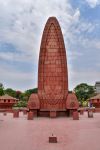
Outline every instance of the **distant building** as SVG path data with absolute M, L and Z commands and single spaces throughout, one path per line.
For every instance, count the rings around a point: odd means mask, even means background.
M 7 95 L 0 96 L 0 109 L 12 109 L 13 105 L 17 103 L 18 101 L 18 99 L 17 99 L 6 94 Z
M 100 93 L 100 81 L 98 82 L 96 82 L 95 85 L 96 93 Z
M 93 106 L 96 108 L 100 108 L 100 94 L 98 94 L 95 96 L 90 98 L 89 101 L 92 105 Z

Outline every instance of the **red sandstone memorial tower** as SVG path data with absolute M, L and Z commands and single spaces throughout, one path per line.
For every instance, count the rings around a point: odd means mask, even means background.
M 68 94 L 68 72 L 67 65 L 66 52 L 63 37 L 60 26 L 56 18 L 54 17 L 50 17 L 47 22 L 44 29 L 41 42 L 39 59 L 38 72 L 38 93 L 36 94 L 32 94 L 29 99 L 28 106 L 29 109 L 35 112 L 39 111 L 38 112 L 38 113 L 40 116 L 42 111 L 45 115 L 45 113 L 50 112 L 50 116 L 56 116 L 57 112 L 59 115 L 61 111 L 62 112 L 66 113 L 69 109 L 77 109 L 78 107 L 78 102 L 76 97 L 74 93 L 70 94 Z
M 65 109 L 66 97 L 67 99 L 68 91 L 68 80 L 67 65 L 66 54 L 63 37 L 62 34 L 61 29 L 57 20 L 55 17 L 50 17 L 52 18 L 49 18 L 45 26 L 43 34 L 41 43 L 39 60 L 38 79 L 38 95 L 41 103 L 40 107 L 42 108 L 40 109 L 47 109 L 49 110 L 54 109 L 58 110 L 63 109 Z

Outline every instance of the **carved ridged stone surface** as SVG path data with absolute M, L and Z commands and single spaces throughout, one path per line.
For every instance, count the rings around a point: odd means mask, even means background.
M 66 103 L 66 107 L 67 109 L 71 109 L 72 111 L 72 109 L 77 110 L 79 107 L 79 103 L 75 94 L 76 93 L 69 93 L 67 97 Z
M 60 26 L 56 18 L 54 17 L 50 17 L 47 22 L 44 29 L 42 38 L 41 43 L 39 60 L 38 75 L 38 94 L 40 102 L 40 108 L 43 109 L 50 109 L 48 110 L 54 109 L 58 110 L 61 109 L 65 109 L 66 105 L 66 101 L 68 93 L 68 74 L 67 67 L 66 52 L 63 37 Z

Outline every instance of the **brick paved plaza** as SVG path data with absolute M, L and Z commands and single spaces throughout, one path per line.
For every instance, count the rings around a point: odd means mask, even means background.
M 20 117 L 18 118 L 13 118 L 13 115 L 9 113 L 5 117 L 1 112 L 0 114 L 0 149 L 3 150 L 74 150 L 72 149 L 81 150 L 85 150 L 83 149 L 90 150 L 100 150 L 100 113 L 94 113 L 94 118 L 89 118 L 87 117 L 87 113 L 84 113 L 84 115 L 80 115 L 80 120 L 72 120 L 72 118 L 63 117 L 56 118 L 54 119 L 43 117 L 34 118 L 34 120 L 27 121 L 27 116 L 20 113 Z M 48 141 L 48 137 L 52 135 L 52 133 L 57 136 L 58 140 L 58 143 L 49 143 Z

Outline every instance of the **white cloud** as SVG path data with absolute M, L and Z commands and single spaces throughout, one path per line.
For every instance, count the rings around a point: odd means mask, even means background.
M 84 20 L 79 23 L 81 24 L 78 24 L 78 27 L 76 31 L 78 33 L 86 32 L 91 33 L 94 29 L 96 25 L 90 22 L 84 22 Z
M 75 59 L 75 60 L 79 57 L 83 56 L 83 53 L 82 52 L 74 51 L 68 51 L 67 54 L 68 54 L 68 58 L 69 62 L 73 60 L 71 59 Z
M 100 0 L 86 0 L 86 1 L 91 8 L 95 8 L 96 6 L 100 4 Z
M 79 38 L 78 42 L 81 42 L 81 44 L 83 47 L 83 48 L 87 49 L 85 48 L 90 49 L 92 49 L 90 50 L 94 49 L 94 52 L 97 53 L 98 51 L 99 49 L 100 51 L 100 43 L 99 39 L 93 39 L 85 38 L 81 37 L 83 38 Z
M 66 48 L 68 52 L 69 62 L 70 63 L 72 59 L 77 59 L 81 56 L 83 56 L 83 52 L 76 49 L 70 49 L 70 45 L 73 46 L 76 42 L 77 44 L 77 48 L 79 44 L 85 47 L 85 46 L 89 48 L 93 45 L 99 49 L 100 45 L 97 39 L 95 42 L 91 43 L 88 38 L 84 38 L 83 34 L 81 33 L 92 33 L 96 26 L 90 22 L 86 21 L 87 20 L 82 20 L 81 12 L 82 11 L 78 8 L 75 9 L 71 7 L 70 0 L 49 0 L 51 1 L 45 0 L 12 0 L 8 0 L 4 1 L 0 0 L 0 42 L 3 43 L 7 42 L 13 44 L 15 47 L 19 52 L 20 53 L 10 52 L 6 53 L 4 52 L 0 52 L 0 59 L 14 61 L 25 62 L 29 62 L 33 61 L 35 65 L 36 69 L 30 72 L 27 72 L 27 68 L 26 71 L 27 73 L 13 70 L 13 68 L 9 68 L 9 67 L 6 68 L 1 65 L 0 72 L 2 72 L 0 75 L 0 80 L 2 80 L 6 82 L 7 83 L 12 83 L 12 87 L 14 86 L 18 87 L 18 83 L 20 88 L 21 87 L 23 86 L 23 90 L 27 85 L 27 88 L 36 86 L 37 81 L 38 59 L 41 39 L 44 26 L 49 16 L 55 16 L 57 17 L 59 21 L 64 35 Z M 93 3 L 93 0 L 87 0 L 88 4 L 92 7 L 96 6 L 99 3 L 95 0 Z M 75 83 L 76 80 L 79 81 L 79 75 L 75 80 L 71 80 L 74 82 L 70 82 L 70 85 L 74 83 Z M 82 34 L 79 37 L 78 34 Z M 32 80 L 33 82 L 35 84 L 32 84 Z M 81 75 L 80 80 L 82 79 Z
M 79 11 L 78 9 L 74 11 L 71 6 L 68 0 L 62 0 L 62 2 L 59 0 L 53 0 L 49 1 L 45 0 L 36 0 L 38 1 L 32 0 L 6 0 L 6 2 L 4 1 L 0 1 L 0 19 L 2 23 L 0 25 L 0 41 L 3 42 L 7 41 L 9 43 L 13 43 L 13 44 L 18 50 L 23 51 L 23 53 L 32 55 L 35 59 L 36 61 L 38 60 L 40 44 L 42 34 L 44 26 L 48 17 L 52 16 L 56 16 L 60 21 L 62 26 L 62 30 L 68 30 L 69 27 L 73 19 L 74 21 L 78 20 L 79 15 Z
M 0 52 L 0 59 L 11 61 L 19 61 L 20 63 L 23 61 L 28 62 L 33 61 L 35 67 L 36 65 L 37 69 L 34 70 L 28 73 L 26 68 L 26 72 L 14 69 L 8 64 L 7 67 L 3 66 L 0 69 L 1 74 L 0 75 L 0 80 L 7 84 L 9 86 L 11 86 L 15 88 L 15 85 L 17 89 L 19 84 L 20 89 L 22 86 L 24 90 L 27 85 L 29 87 L 35 87 L 37 84 L 37 72 L 38 68 L 37 63 L 38 65 L 38 58 L 41 38 L 44 26 L 49 16 L 56 16 L 60 21 L 63 31 L 69 27 L 72 21 L 74 15 L 74 18 L 78 19 L 77 15 L 77 11 L 74 11 L 71 6 L 68 0 L 62 0 L 62 2 L 59 0 L 53 0 L 49 1 L 45 0 L 36 0 L 38 1 L 32 0 L 8 0 L 4 1 L 0 0 L 0 42 L 13 44 L 18 51 L 20 52 L 18 53 L 14 52 L 10 52 L 4 53 L 6 52 Z M 34 74 L 36 76 L 33 78 Z M 74 13 L 76 13 L 75 17 Z M 33 85 L 32 83 L 33 80 Z M 26 82 L 26 86 L 25 85 Z
M 14 69 L 8 65 L 3 65 L 0 69 L 0 79 L 1 83 L 3 83 L 5 88 L 9 87 L 12 88 L 13 88 L 17 90 L 22 90 L 22 91 L 27 89 L 27 87 L 30 88 L 37 87 L 37 73 L 35 72 L 27 72 L 16 70 L 14 67 Z
M 7 53 L 3 52 L 0 52 L 0 59 L 4 60 L 5 62 L 5 60 L 12 61 L 25 62 L 29 62 L 30 60 L 30 63 L 33 59 L 33 57 L 29 54 L 22 54 L 10 52 L 5 52 Z
M 74 15 L 73 16 L 73 21 L 75 22 L 79 21 L 80 14 L 80 10 L 77 8 Z
M 70 89 L 74 90 L 72 89 L 76 87 L 75 86 L 81 83 L 87 83 L 91 85 L 94 85 L 96 81 L 99 81 L 100 79 L 100 72 L 95 70 L 94 69 L 94 73 L 93 70 L 86 70 L 86 72 L 78 70 L 72 70 L 72 68 L 69 68 L 69 75 L 70 85 Z

